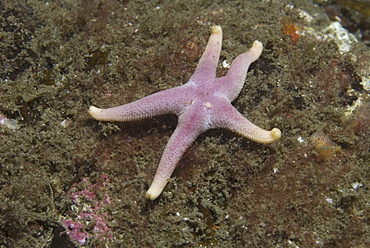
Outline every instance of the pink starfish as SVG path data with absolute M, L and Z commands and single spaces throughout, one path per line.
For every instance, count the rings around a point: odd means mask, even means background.
M 134 102 L 107 109 L 101 109 L 91 106 L 88 113 L 95 119 L 105 121 L 132 121 L 165 114 L 176 114 L 178 118 L 178 125 L 168 142 L 165 148 L 152 184 L 146 193 L 146 197 L 152 200 L 156 199 L 162 192 L 180 159 L 186 150 L 196 139 L 198 135 L 209 129 L 222 128 L 230 130 L 259 143 L 271 143 L 278 140 L 281 136 L 281 131 L 274 127 L 270 132 L 260 128 L 241 115 L 231 104 L 241 91 L 250 64 L 260 57 L 263 47 L 261 42 L 255 40 L 252 47 L 249 51 L 238 56 L 232 63 L 226 76 L 216 79 L 216 70 L 221 50 L 222 38 L 222 30 L 220 26 L 214 26 L 206 48 L 194 73 L 186 84 L 150 95 Z

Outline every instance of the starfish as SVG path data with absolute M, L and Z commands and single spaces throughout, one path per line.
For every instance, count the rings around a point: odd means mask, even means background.
M 194 73 L 186 84 L 180 86 L 155 93 L 133 102 L 119 106 L 106 109 L 100 109 L 91 105 L 88 112 L 93 118 L 103 121 L 133 121 L 165 114 L 174 114 L 178 116 L 178 123 L 164 150 L 152 184 L 146 193 L 146 197 L 152 200 L 156 199 L 162 192 L 171 176 L 177 164 L 182 156 L 200 134 L 210 129 L 222 128 L 227 129 L 256 142 L 268 144 L 279 140 L 281 136 L 281 131 L 274 127 L 270 132 L 257 126 L 244 117 L 231 104 L 241 91 L 250 64 L 259 58 L 263 49 L 262 42 L 255 41 L 249 51 L 239 55 L 232 63 L 226 76 L 216 78 L 216 71 L 221 50 L 222 38 L 222 30 L 220 26 L 213 26 L 210 37 L 205 50 Z

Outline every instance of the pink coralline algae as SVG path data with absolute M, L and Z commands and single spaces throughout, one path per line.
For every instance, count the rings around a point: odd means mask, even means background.
M 70 219 L 66 219 L 68 220 L 62 220 L 62 222 L 66 230 L 66 232 L 71 238 L 71 239 L 79 244 L 83 245 L 89 237 L 89 234 L 83 230 L 85 228 L 84 224 L 76 222 Z
M 69 235 L 72 241 L 80 245 L 84 245 L 88 239 L 103 240 L 111 239 L 113 236 L 111 230 L 107 225 L 108 213 L 103 209 L 106 205 L 111 203 L 109 195 L 106 191 L 109 183 L 108 177 L 103 175 L 97 183 L 93 184 L 86 178 L 83 178 L 81 182 L 75 185 L 69 190 L 68 194 L 73 203 L 73 205 L 65 218 L 62 222 L 65 229 L 65 233 Z

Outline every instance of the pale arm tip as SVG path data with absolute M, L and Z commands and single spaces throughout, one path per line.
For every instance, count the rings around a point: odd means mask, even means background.
M 213 26 L 211 30 L 211 34 L 216 34 L 222 32 L 222 30 L 221 26 Z
M 262 50 L 263 49 L 263 45 L 260 41 L 256 40 L 253 42 L 252 48 L 259 49 L 257 50 Z
M 162 192 L 163 189 L 156 188 L 150 187 L 146 193 L 146 198 L 151 200 L 155 200 Z
M 251 54 L 251 58 L 253 62 L 254 61 L 257 60 L 260 56 L 263 50 L 263 45 L 260 41 L 256 40 L 253 43 L 252 47 L 250 48 L 249 53 Z
M 274 128 L 270 131 L 272 140 L 271 143 L 276 141 L 280 139 L 281 137 L 281 133 L 280 129 L 276 128 Z
M 88 112 L 93 118 L 97 119 L 99 118 L 97 118 L 99 114 L 101 111 L 102 110 L 94 106 L 90 106 Z

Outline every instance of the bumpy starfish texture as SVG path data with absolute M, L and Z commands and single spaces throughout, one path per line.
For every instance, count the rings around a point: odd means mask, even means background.
M 226 76 L 216 79 L 216 70 L 221 50 L 222 38 L 222 30 L 220 26 L 214 26 L 205 50 L 194 73 L 186 84 L 173 88 L 158 92 L 128 104 L 106 109 L 101 109 L 91 106 L 88 113 L 95 119 L 103 121 L 132 121 L 165 114 L 176 114 L 178 118 L 178 125 L 169 140 L 162 155 L 154 180 L 146 193 L 146 197 L 152 200 L 156 199 L 162 192 L 180 159 L 186 150 L 196 139 L 198 135 L 210 129 L 221 128 L 227 129 L 259 143 L 271 143 L 280 139 L 281 131 L 274 127 L 270 132 L 260 128 L 241 115 L 231 104 L 241 91 L 250 64 L 259 58 L 263 49 L 262 42 L 254 41 L 252 48 L 248 51 L 238 56 L 232 63 Z

